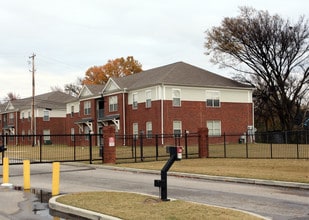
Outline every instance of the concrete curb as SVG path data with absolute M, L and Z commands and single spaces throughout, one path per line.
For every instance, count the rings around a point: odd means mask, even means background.
M 83 209 L 71 206 L 56 202 L 56 199 L 65 195 L 59 195 L 61 196 L 56 196 L 52 197 L 49 201 L 49 208 L 53 210 L 67 214 L 85 218 L 87 219 L 96 220 L 122 220 L 119 218 L 115 217 L 99 213 Z

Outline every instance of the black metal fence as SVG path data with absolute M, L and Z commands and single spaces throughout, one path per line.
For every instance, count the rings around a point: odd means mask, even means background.
M 209 137 L 209 157 L 226 158 L 258 158 L 281 159 L 309 159 L 309 134 L 308 130 L 302 130 L 300 131 L 287 131 L 265 132 L 257 132 L 253 134 L 248 133 L 240 134 L 224 134 L 219 137 Z
M 96 161 L 103 163 L 103 137 L 99 134 L 76 134 L 74 135 L 0 135 L 0 151 L 2 146 L 7 149 L 1 153 L 0 161 L 0 165 L 4 156 L 9 158 L 10 164 L 21 164 L 25 160 L 30 160 L 31 163 L 45 163 L 57 161 L 63 162 L 76 161 L 85 161 L 90 164 Z M 270 158 L 309 159 L 309 133 L 306 129 L 305 131 L 291 131 L 259 133 L 251 134 L 247 133 L 241 134 L 225 134 L 215 137 L 209 136 L 209 158 Z M 198 148 L 199 136 L 197 133 L 185 133 L 180 135 L 168 134 L 150 134 L 128 135 L 116 135 L 116 162 L 121 163 L 166 160 L 169 156 L 166 150 L 167 146 L 183 146 L 183 159 L 195 158 L 199 158 L 199 146 Z

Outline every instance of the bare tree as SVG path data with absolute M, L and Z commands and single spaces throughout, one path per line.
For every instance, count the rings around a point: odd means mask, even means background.
M 15 100 L 20 99 L 20 96 L 12 92 L 8 92 L 10 93 L 7 93 L 7 95 L 4 99 L 4 101 L 11 101 Z
M 239 16 L 232 18 L 224 18 L 221 25 L 206 31 L 206 39 L 205 46 L 207 50 L 205 55 L 212 55 L 212 61 L 224 67 L 229 67 L 237 71 L 244 80 L 250 82 L 257 88 L 258 92 L 262 97 L 257 96 L 260 100 L 263 96 L 264 101 L 259 100 L 261 105 L 266 105 L 264 109 L 265 113 L 269 114 L 269 111 L 278 118 L 280 129 L 292 129 L 294 125 L 294 119 L 300 112 L 300 108 L 303 98 L 308 95 L 309 73 L 309 31 L 308 22 L 302 15 L 294 25 L 290 20 L 286 20 L 277 15 L 271 15 L 266 11 L 258 11 L 254 9 L 246 7 L 241 7 Z

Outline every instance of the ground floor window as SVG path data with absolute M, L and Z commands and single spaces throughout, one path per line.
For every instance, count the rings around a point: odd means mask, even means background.
M 152 122 L 146 122 L 146 137 L 148 138 L 152 138 Z
M 209 136 L 221 136 L 221 121 L 219 120 L 209 120 L 208 122 L 207 120 L 207 125 L 206 125 L 209 131 Z
M 182 122 L 180 121 L 173 121 L 173 134 L 178 137 L 180 137 L 182 132 Z

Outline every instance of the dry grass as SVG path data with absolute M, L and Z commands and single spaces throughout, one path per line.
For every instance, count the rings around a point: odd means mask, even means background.
M 245 178 L 264 179 L 270 180 L 287 181 L 296 182 L 309 183 L 309 160 L 303 159 L 230 159 L 222 158 L 218 159 L 208 158 L 206 159 L 190 159 L 178 161 L 175 162 L 170 170 L 171 171 L 179 172 L 200 174 L 220 176 L 225 176 Z M 134 163 L 122 164 L 118 164 L 115 166 L 155 170 L 161 170 L 166 161 L 158 161 L 154 162 Z
M 57 199 L 58 202 L 93 211 L 113 216 L 124 219 L 142 220 L 146 219 L 150 220 L 165 219 L 185 220 L 190 219 L 220 219 L 224 220 L 227 219 L 232 220 L 236 219 L 251 220 L 256 220 L 261 218 L 237 211 L 223 208 L 213 207 L 205 205 L 182 201 L 179 200 L 167 202 L 163 202 L 156 198 L 144 195 L 130 193 L 116 192 L 90 192 L 86 193 L 79 193 L 66 195 Z

